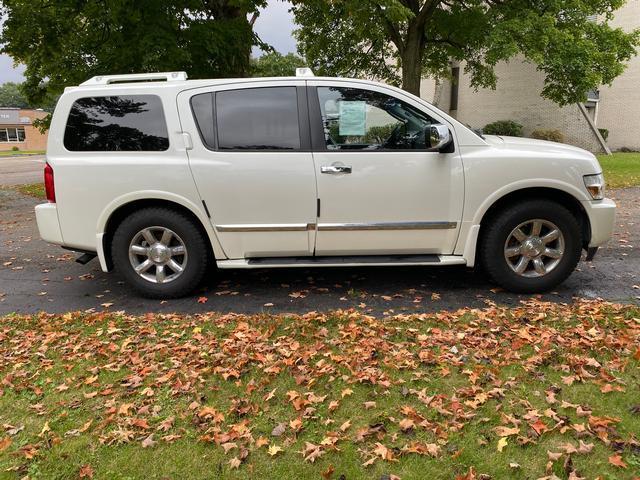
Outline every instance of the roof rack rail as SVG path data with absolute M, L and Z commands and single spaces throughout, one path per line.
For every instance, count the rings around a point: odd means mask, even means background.
M 82 86 L 91 86 L 106 85 L 120 83 L 144 82 L 159 81 L 165 81 L 169 82 L 174 81 L 183 81 L 187 80 L 187 76 L 186 72 L 158 72 L 156 73 L 128 74 L 96 76 L 80 84 Z

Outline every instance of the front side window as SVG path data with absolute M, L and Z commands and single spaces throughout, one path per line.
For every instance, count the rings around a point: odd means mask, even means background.
M 423 112 L 394 97 L 378 92 L 353 88 L 337 87 L 317 87 L 327 150 L 422 150 L 430 148 L 428 141 L 430 125 L 439 123 Z
M 216 92 L 216 115 L 218 150 L 300 150 L 300 135 L 298 117 L 298 107 L 296 87 L 264 87 Z
M 124 95 L 120 96 L 89 97 L 80 99 L 74 102 L 69 115 L 64 136 L 64 144 L 68 151 L 163 151 L 169 149 L 169 141 L 164 113 L 160 98 L 155 95 Z

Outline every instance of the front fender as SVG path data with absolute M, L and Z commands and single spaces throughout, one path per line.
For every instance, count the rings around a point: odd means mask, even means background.
M 486 212 L 499 200 L 509 194 L 530 188 L 548 188 L 558 190 L 573 196 L 576 200 L 581 202 L 591 200 L 587 195 L 586 191 L 583 191 L 575 186 L 566 182 L 552 179 L 540 178 L 532 178 L 518 181 L 511 183 L 500 188 L 485 198 L 474 211 L 470 206 L 465 206 L 465 212 L 469 212 L 470 218 L 466 215 L 464 221 L 469 221 L 473 225 L 479 225 Z

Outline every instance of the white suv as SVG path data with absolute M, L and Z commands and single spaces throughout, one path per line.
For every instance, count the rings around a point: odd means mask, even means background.
M 174 297 L 187 294 L 199 284 L 212 261 L 220 268 L 326 267 L 374 265 L 482 265 L 496 283 L 515 292 L 538 292 L 557 286 L 574 270 L 584 248 L 589 259 L 612 234 L 616 204 L 605 197 L 602 170 L 593 154 L 571 146 L 527 139 L 479 135 L 430 104 L 399 89 L 369 81 L 315 77 L 304 71 L 294 78 L 187 80 L 184 72 L 96 77 L 76 87 L 67 88 L 56 106 L 49 135 L 45 181 L 48 203 L 36 206 L 37 223 L 43 240 L 83 253 L 82 263 L 97 255 L 104 272 L 115 268 L 142 294 L 152 297 Z

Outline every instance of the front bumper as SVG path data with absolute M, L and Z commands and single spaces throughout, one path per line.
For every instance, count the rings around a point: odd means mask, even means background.
M 591 239 L 588 247 L 599 247 L 608 241 L 612 236 L 614 231 L 616 206 L 615 202 L 610 199 L 606 198 L 599 201 L 588 201 L 582 202 L 589 218 L 591 230 Z
M 56 203 L 46 203 L 44 204 L 40 204 L 35 207 L 35 211 L 37 224 L 40 235 L 43 240 L 49 243 L 60 245 L 64 243 L 59 223 Z

